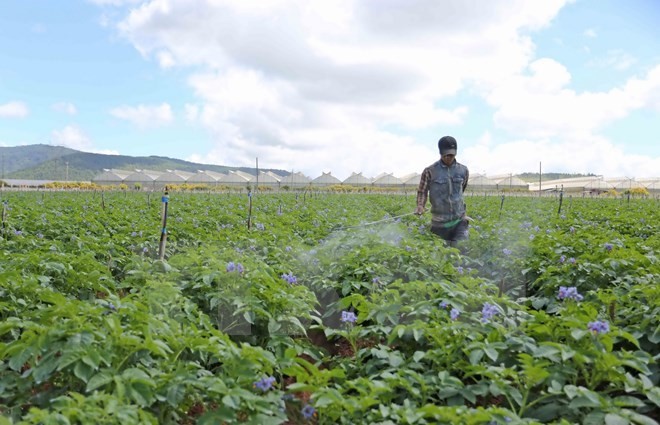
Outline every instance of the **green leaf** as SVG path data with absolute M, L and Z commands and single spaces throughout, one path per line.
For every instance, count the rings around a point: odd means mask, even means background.
M 642 401 L 635 397 L 629 396 L 618 396 L 620 397 L 616 397 L 613 401 L 614 405 L 620 407 L 641 407 L 645 405 Z
M 483 357 L 484 353 L 484 351 L 480 349 L 474 349 L 469 355 L 470 364 L 475 365 L 479 363 Z
M 646 395 L 650 401 L 652 401 L 656 406 L 660 407 L 660 388 L 656 387 L 652 388 L 646 392 Z
M 237 404 L 237 400 L 233 396 L 229 395 L 225 395 L 222 399 L 222 401 L 223 405 L 231 409 L 237 409 L 239 406 L 240 400 Z
M 413 356 L 413 360 L 416 362 L 418 362 L 425 357 L 426 353 L 422 351 L 416 351 Z
M 567 385 L 565 386 L 564 387 L 564 391 L 569 398 L 570 399 L 572 399 L 576 397 L 578 393 L 578 387 L 577 387 L 573 385 Z
M 493 361 L 496 361 L 498 357 L 498 353 L 496 349 L 489 347 L 484 348 L 484 350 L 485 354 Z
M 605 424 L 608 425 L 626 425 L 630 424 L 630 421 L 618 415 L 611 413 L 607 413 L 605 416 Z
M 235 413 L 233 409 L 223 406 L 217 409 L 206 413 L 200 417 L 198 421 L 198 425 L 215 425 L 227 422 L 232 422 L 235 418 Z
M 83 381 L 83 382 L 88 383 L 89 380 L 94 372 L 94 369 L 90 366 L 82 362 L 77 362 L 74 368 L 74 375 Z
M 113 381 L 113 374 L 106 371 L 101 371 L 90 378 L 87 384 L 86 388 L 86 392 L 91 392 L 98 388 L 99 388 Z
M 579 341 L 581 339 L 586 335 L 587 335 L 589 331 L 588 330 L 578 329 L 574 329 L 571 331 L 571 335 L 574 339 Z
M 600 403 L 597 403 L 585 396 L 581 395 L 576 397 L 570 402 L 570 403 L 568 407 L 571 409 L 575 409 L 587 407 L 593 408 L 598 407 L 600 407 Z

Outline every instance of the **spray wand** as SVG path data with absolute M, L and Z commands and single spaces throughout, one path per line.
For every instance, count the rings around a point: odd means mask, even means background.
M 415 212 L 410 212 L 412 213 L 408 213 L 396 216 L 390 217 L 375 221 L 366 223 L 364 223 L 357 225 L 341 227 L 332 229 L 333 230 L 343 230 L 352 228 L 356 228 L 368 226 L 394 220 L 407 216 L 415 214 Z

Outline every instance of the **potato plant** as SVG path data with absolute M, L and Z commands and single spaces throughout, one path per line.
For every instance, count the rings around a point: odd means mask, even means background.
M 408 194 L 264 193 L 254 195 L 249 229 L 247 194 L 170 192 L 165 261 L 157 259 L 162 211 L 158 196 L 128 192 L 4 192 L 1 199 L 6 205 L 0 244 L 0 425 L 9 424 L 438 424 L 535 424 L 657 424 L 659 419 L 660 267 L 659 205 L 656 200 L 566 199 L 560 214 L 554 198 L 467 197 L 471 237 L 454 250 L 428 231 L 429 216 L 413 216 L 414 198 Z

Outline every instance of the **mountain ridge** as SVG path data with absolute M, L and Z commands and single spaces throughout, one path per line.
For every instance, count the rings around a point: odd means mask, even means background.
M 175 170 L 194 172 L 201 170 L 206 170 L 224 173 L 237 170 L 252 173 L 256 170 L 252 167 L 238 167 L 198 163 L 161 156 L 134 156 L 105 154 L 85 152 L 65 147 L 40 144 L 9 147 L 0 147 L 1 172 L 0 177 L 4 179 L 54 180 L 59 181 L 90 181 L 97 175 L 108 169 L 121 169 L 125 170 L 146 169 L 157 171 Z M 259 171 L 271 171 L 284 176 L 291 174 L 285 170 L 263 168 Z

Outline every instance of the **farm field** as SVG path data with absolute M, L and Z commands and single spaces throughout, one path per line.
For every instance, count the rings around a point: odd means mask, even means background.
M 520 424 L 657 424 L 660 419 L 660 349 L 660 203 L 654 199 L 563 199 L 561 213 L 558 198 L 508 198 L 476 196 L 466 198 L 472 223 L 469 238 L 458 250 L 448 248 L 428 230 L 429 214 L 414 216 L 415 195 L 305 193 L 247 194 L 169 193 L 165 262 L 158 259 L 162 206 L 159 193 L 17 192 L 4 194 L 0 253 L 0 424 Z M 247 225 L 250 198 L 252 202 L 250 229 Z

